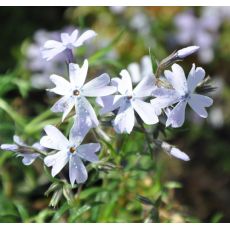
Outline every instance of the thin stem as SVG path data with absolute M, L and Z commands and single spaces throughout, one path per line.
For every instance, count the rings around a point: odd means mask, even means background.
M 70 63 L 74 63 L 74 57 L 73 53 L 71 49 L 66 49 L 65 51 L 67 58 L 67 63 L 69 64 Z

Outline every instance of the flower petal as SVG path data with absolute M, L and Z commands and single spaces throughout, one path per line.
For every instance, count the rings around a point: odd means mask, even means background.
M 47 41 L 47 43 L 45 43 L 45 49 L 42 50 L 42 57 L 48 61 L 55 57 L 58 54 L 62 52 L 66 49 L 64 45 L 62 43 L 55 41 Z
M 195 64 L 193 64 L 192 69 L 191 69 L 189 74 L 188 77 L 187 81 L 188 87 L 191 93 L 192 92 L 193 92 L 197 85 L 203 80 L 205 76 L 205 72 L 203 68 L 200 67 L 196 68 L 195 69 Z
M 135 88 L 133 91 L 133 93 L 135 96 L 136 97 L 147 97 L 151 95 L 156 86 L 155 85 L 155 77 L 151 76 L 147 77 L 146 75 L 145 79 L 144 77 Z
M 95 112 L 93 108 L 86 98 L 83 96 L 79 97 L 78 97 L 75 102 L 76 114 L 78 115 L 81 120 L 81 122 L 86 122 L 88 127 L 95 127 L 99 125 L 99 121 L 98 120 Z
M 155 109 L 156 114 L 159 115 L 161 114 L 161 110 L 178 102 L 179 100 L 179 98 L 163 97 L 158 97 L 156 98 L 155 98 L 150 101 L 152 105 Z
M 81 87 L 83 84 L 85 80 L 86 79 L 82 79 L 83 83 L 82 84 L 79 78 L 80 68 L 78 64 L 70 63 L 69 66 L 69 76 L 71 84 L 75 86 L 76 87 Z
M 100 144 L 96 143 L 92 143 L 88 144 L 81 145 L 77 148 L 77 152 L 78 156 L 82 157 L 81 158 L 90 162 L 97 162 L 99 161 L 98 156 L 94 153 L 97 152 L 100 150 Z
M 34 153 L 32 154 L 17 154 L 17 156 L 22 156 L 23 157 L 22 161 L 24 165 L 30 165 L 35 161 L 38 156 L 39 158 L 39 154 Z
M 212 105 L 213 101 L 212 99 L 206 96 L 201 95 L 197 94 L 191 94 L 191 97 L 188 102 L 191 107 L 200 117 L 207 118 L 208 116 L 208 114 L 205 108 L 206 107 L 208 107 Z
M 72 109 L 74 107 L 75 101 L 73 96 L 65 96 L 60 99 L 51 107 L 51 111 L 56 113 L 57 112 L 63 112 L 62 121 L 63 122 L 66 117 Z
M 124 69 L 120 72 L 120 74 L 122 77 L 122 78 L 118 85 L 118 90 L 122 95 L 126 95 L 128 96 L 132 95 L 132 83 L 130 75 L 128 71 Z
M 44 162 L 47 167 L 51 167 L 52 166 L 56 163 L 57 159 L 61 158 L 65 155 L 67 155 L 67 154 L 63 149 L 62 151 L 58 151 L 57 153 L 49 155 L 44 158 Z
M 79 47 L 79 46 L 83 45 L 83 44 L 85 41 L 94 37 L 98 34 L 94 33 L 96 32 L 92 30 L 88 30 L 82 34 L 76 41 L 74 44 L 75 47 Z
M 61 150 L 67 148 L 68 148 L 69 142 L 65 136 L 54 126 L 50 125 L 46 125 L 44 129 L 47 135 L 48 136 L 43 136 L 40 141 L 40 144 L 45 147 L 48 148 L 52 149 Z
M 58 153 L 50 156 L 45 157 L 44 162 L 48 167 L 52 166 L 51 174 L 53 177 L 57 175 L 64 167 L 67 163 L 69 159 L 68 154 L 64 151 L 59 151 Z
M 61 33 L 61 39 L 63 44 L 65 45 L 70 43 L 70 37 L 68 33 Z
M 15 135 L 13 136 L 13 140 L 17 145 L 22 146 L 27 146 L 21 139 L 19 136 Z
M 108 85 L 110 82 L 110 78 L 108 74 L 105 73 L 90 81 L 84 85 L 81 91 L 84 96 L 94 97 L 101 96 L 106 96 L 111 94 L 115 92 L 116 92 L 116 87 L 112 86 L 108 86 Z
M 50 80 L 56 85 L 56 87 L 52 89 L 50 89 L 47 91 L 53 92 L 60 95 L 71 95 L 72 92 L 71 85 L 67 80 L 60 76 L 54 74 L 50 76 Z
M 78 146 L 83 140 L 89 131 L 92 127 L 92 122 L 89 116 L 87 116 L 83 113 L 77 113 L 76 117 L 75 115 L 74 123 L 70 131 L 70 133 L 69 140 L 71 145 L 76 145 Z
M 185 110 L 187 103 L 186 101 L 181 101 L 173 108 L 175 109 L 172 109 L 168 116 L 168 118 L 166 122 L 166 127 L 170 126 L 170 125 L 174 128 L 181 127 L 183 125 L 185 118 Z
M 76 79 L 77 78 L 75 82 L 77 84 L 75 85 L 77 88 L 81 88 L 83 85 L 85 81 L 87 75 L 88 69 L 88 61 L 89 60 L 85 59 L 83 64 L 81 68 L 73 70 L 73 77 L 75 74 Z
M 70 41 L 73 45 L 76 41 L 78 36 L 79 31 L 76 29 L 75 29 L 70 36 Z
M 58 48 L 62 46 L 62 43 L 54 40 L 49 40 L 45 42 L 44 47 L 45 49 L 49 49 Z
M 170 82 L 174 89 L 175 89 L 182 95 L 186 94 L 188 90 L 188 88 L 186 78 L 183 69 L 177 64 L 173 64 L 172 67 L 172 72 L 167 70 L 165 71 L 164 72 L 165 76 L 169 82 Z
M 153 92 L 152 93 L 153 96 L 158 97 L 181 97 L 176 90 L 172 89 L 162 88 L 155 88 Z
M 138 83 L 141 79 L 142 75 L 141 77 L 140 67 L 138 63 L 132 63 L 130 64 L 129 64 L 127 68 L 129 72 L 132 79 L 133 84 L 134 83 Z
M 134 109 L 138 114 L 144 122 L 145 123 L 149 125 L 152 124 L 156 124 L 159 120 L 155 112 L 155 110 L 153 106 L 151 104 L 138 99 L 136 99 L 131 102 Z
M 101 115 L 115 110 L 116 109 L 123 103 L 124 97 L 120 95 L 108 95 L 110 96 L 98 97 L 96 100 L 96 101 L 102 108 L 99 112 Z
M 74 155 L 70 157 L 69 164 L 69 175 L 70 181 L 73 187 L 75 181 L 79 184 L 80 184 L 84 183 L 87 179 L 88 178 L 88 174 L 86 169 L 83 163 L 80 158 L 76 155 Z
M 134 126 L 135 122 L 134 110 L 133 109 L 130 103 L 126 103 L 124 102 L 121 106 L 116 117 L 115 118 L 113 123 L 115 131 L 118 133 L 131 133 L 132 130 Z

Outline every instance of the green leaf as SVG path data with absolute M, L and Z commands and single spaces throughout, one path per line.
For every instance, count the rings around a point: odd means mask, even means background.
M 23 127 L 25 124 L 25 119 L 22 117 L 21 117 L 19 113 L 13 110 L 13 109 L 7 102 L 0 98 L 0 108 L 10 115 L 10 116 L 15 122 L 16 123 L 21 126 Z
M 37 116 L 28 123 L 25 127 L 25 132 L 27 133 L 31 133 L 38 129 L 40 127 L 40 123 L 44 124 L 44 121 L 48 118 L 53 115 L 52 111 L 49 109 L 45 111 L 44 112 Z M 56 121 L 56 118 L 55 119 Z
M 78 217 L 82 215 L 84 213 L 91 209 L 91 206 L 89 205 L 83 205 L 82 207 L 77 210 L 75 211 L 77 212 L 73 212 L 69 219 L 69 222 L 72 223 L 76 222 Z
M 70 208 L 69 204 L 66 202 L 55 212 L 55 214 L 52 219 L 51 222 L 58 222 L 65 212 L 69 210 Z
M 29 218 L 29 214 L 27 210 L 23 205 L 19 203 L 15 203 L 15 205 L 17 209 L 23 223 L 27 222 L 27 221 Z
M 149 48 L 149 55 L 151 60 L 152 68 L 153 73 L 155 74 L 157 70 L 158 66 L 158 62 L 156 58 L 152 53 L 151 50 L 151 48 Z
M 46 209 L 38 213 L 38 215 L 32 218 L 33 221 L 34 219 L 36 223 L 45 223 L 47 218 L 51 216 L 55 213 L 57 212 L 54 210 Z
M 102 188 L 98 187 L 93 187 L 95 188 L 91 187 L 93 188 L 86 189 L 82 191 L 81 191 L 79 199 L 82 200 L 80 199 L 85 199 L 103 190 Z
M 30 88 L 30 84 L 28 83 L 29 82 L 21 79 L 16 78 L 18 79 L 14 79 L 13 82 L 16 86 L 17 85 L 20 92 L 22 96 L 22 97 L 26 97 Z
M 212 217 L 211 222 L 212 223 L 219 223 L 223 217 L 224 215 L 223 214 L 218 212 L 219 213 L 217 213 Z

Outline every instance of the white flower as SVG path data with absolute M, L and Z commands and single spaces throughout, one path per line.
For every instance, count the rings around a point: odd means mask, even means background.
M 50 91 L 63 96 L 62 98 L 55 103 L 51 109 L 54 112 L 63 112 L 62 122 L 74 106 L 75 105 L 76 114 L 77 114 L 76 118 L 86 122 L 88 126 L 94 127 L 98 125 L 99 123 L 94 110 L 89 102 L 86 98 L 86 96 L 91 97 L 104 96 L 112 94 L 116 91 L 116 87 L 108 86 L 110 82 L 110 78 L 107 74 L 103 74 L 96 78 L 84 84 L 87 75 L 88 67 L 88 62 L 89 61 L 85 60 L 83 66 L 80 68 L 77 64 L 69 63 L 69 74 L 70 82 L 63 78 L 57 75 L 51 75 L 50 77 L 51 81 L 57 86 L 55 88 L 48 90 Z
M 61 43 L 60 41 L 50 40 L 46 41 L 44 45 L 44 49 L 42 50 L 42 54 L 43 58 L 49 61 L 50 60 L 58 54 L 62 52 L 67 49 L 73 50 L 72 49 L 77 47 L 82 46 L 85 41 L 97 35 L 93 30 L 88 30 L 85 32 L 79 37 L 78 36 L 79 31 L 77 29 L 73 31 L 71 35 L 70 35 L 67 33 L 61 33 Z
M 120 74 L 123 78 L 116 78 L 112 79 L 112 84 L 117 86 L 118 91 L 121 95 L 115 95 L 103 97 L 97 99 L 97 103 L 103 107 L 100 111 L 101 115 L 119 108 L 118 112 L 113 123 L 115 130 L 119 133 L 125 132 L 130 133 L 134 127 L 135 119 L 134 111 L 136 111 L 142 120 L 147 124 L 154 124 L 158 122 L 158 118 L 156 114 L 153 106 L 149 103 L 143 101 L 145 97 L 150 96 L 155 88 L 154 81 L 155 83 L 153 76 L 149 77 L 145 77 L 135 88 L 133 91 L 132 87 L 132 83 L 130 75 L 127 70 L 122 70 Z
M 37 148 L 39 150 L 43 150 L 43 148 L 37 143 L 33 144 L 32 147 L 32 148 L 24 143 L 20 138 L 19 136 L 14 135 L 13 139 L 15 144 L 2 144 L 0 147 L 3 150 L 15 152 L 17 157 L 19 156 L 23 157 L 22 161 L 24 165 L 29 165 L 33 163 L 37 158 L 41 154 L 35 153 Z
M 99 157 L 94 153 L 100 150 L 100 144 L 96 143 L 92 143 L 80 145 L 86 134 L 87 134 L 88 130 L 86 129 L 82 131 L 79 123 L 75 123 L 70 132 L 69 140 L 55 127 L 51 125 L 46 126 L 44 129 L 47 135 L 42 137 L 40 141 L 41 145 L 47 148 L 57 150 L 57 153 L 49 156 L 45 157 L 44 162 L 48 167 L 52 167 L 51 173 L 53 177 L 59 173 L 69 161 L 69 176 L 72 186 L 75 182 L 80 183 L 84 183 L 87 179 L 88 176 L 87 171 L 81 159 L 91 162 L 97 162 Z
M 133 83 L 137 83 L 145 77 L 148 77 L 153 75 L 152 70 L 152 66 L 150 57 L 146 55 L 141 59 L 141 63 L 140 64 L 135 62 L 130 64 L 129 64 L 127 68 L 129 72 Z
M 204 79 L 205 75 L 205 71 L 200 67 L 196 68 L 194 63 L 186 81 L 185 75 L 183 69 L 179 65 L 175 64 L 172 67 L 172 72 L 167 70 L 164 73 L 166 78 L 170 83 L 174 89 L 170 89 L 160 88 L 154 91 L 154 96 L 158 97 L 151 100 L 151 103 L 160 107 L 158 108 L 164 108 L 172 105 L 178 103 L 168 114 L 168 118 L 166 122 L 166 126 L 171 126 L 175 128 L 183 125 L 185 118 L 185 110 L 187 102 L 190 106 L 200 117 L 207 118 L 208 114 L 205 108 L 211 106 L 213 102 L 212 98 L 195 93 L 195 89 L 198 84 Z

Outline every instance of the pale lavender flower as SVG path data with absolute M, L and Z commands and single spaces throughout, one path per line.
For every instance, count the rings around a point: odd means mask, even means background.
M 175 20 L 175 24 L 178 29 L 178 34 L 177 32 L 176 38 L 179 44 L 185 45 L 191 43 L 192 43 L 196 44 L 201 47 L 199 52 L 198 55 L 202 62 L 206 63 L 211 62 L 214 56 L 213 51 L 213 47 L 215 43 L 217 40 L 217 32 L 219 28 L 219 17 L 215 14 L 209 14 L 203 15 L 199 18 L 196 17 L 192 11 L 186 11 L 176 16 Z
M 58 54 L 63 52 L 65 50 L 73 50 L 73 49 L 83 45 L 83 43 L 97 35 L 94 30 L 88 30 L 84 32 L 81 36 L 77 36 L 79 35 L 79 32 L 76 28 L 70 35 L 67 33 L 61 33 L 61 41 L 51 40 L 45 42 L 43 52 L 42 50 L 43 56 L 43 58 L 49 61 L 50 60 Z
M 65 166 L 69 161 L 69 176 L 71 184 L 74 185 L 75 181 L 79 184 L 83 183 L 88 179 L 88 174 L 82 160 L 85 160 L 91 162 L 98 162 L 98 156 L 94 153 L 100 151 L 100 144 L 96 143 L 82 144 L 81 143 L 88 131 L 88 129 L 82 130 L 78 123 L 75 123 L 70 132 L 69 140 L 55 127 L 51 125 L 46 126 L 44 129 L 47 135 L 42 137 L 40 141 L 41 145 L 47 148 L 57 150 L 57 153 L 45 157 L 44 162 L 48 167 L 52 167 L 51 173 L 53 177 L 57 175 Z
M 39 150 L 43 150 L 42 146 L 41 146 L 37 143 L 33 144 L 32 147 L 32 148 L 24 143 L 20 138 L 19 136 L 14 135 L 13 139 L 15 144 L 2 144 L 0 147 L 3 150 L 15 152 L 17 157 L 19 156 L 23 157 L 22 161 L 24 165 L 29 165 L 33 163 L 40 155 L 39 153 L 36 153 L 36 149 Z
M 127 7 L 125 6 L 109 6 L 110 11 L 114 13 L 115 14 L 122 14 L 125 10 Z
M 88 60 L 85 60 L 81 68 L 78 64 L 69 63 L 69 74 L 70 82 L 63 78 L 57 75 L 51 75 L 50 77 L 51 81 L 57 86 L 54 88 L 48 90 L 62 96 L 62 98 L 55 103 L 51 109 L 54 112 L 63 112 L 62 121 L 63 121 L 75 105 L 76 116 L 78 120 L 79 119 L 87 123 L 87 126 L 96 127 L 99 123 L 97 117 L 93 108 L 89 102 L 85 97 L 91 97 L 106 96 L 111 94 L 116 91 L 116 87 L 112 86 L 108 86 L 110 79 L 109 75 L 105 73 L 94 79 L 84 84 L 87 75 L 88 67 Z
M 153 75 L 152 70 L 152 66 L 150 57 L 146 55 L 141 59 L 141 63 L 140 64 L 135 62 L 130 64 L 129 64 L 127 68 L 129 72 L 133 83 L 137 83 L 141 81 L 144 77 L 148 77 L 152 75 Z
M 193 64 L 192 68 L 189 73 L 187 81 L 183 70 L 178 64 L 173 64 L 172 68 L 172 72 L 167 69 L 164 73 L 166 78 L 169 82 L 172 85 L 173 89 L 160 88 L 154 91 L 154 96 L 158 97 L 151 100 L 151 103 L 156 106 L 157 104 L 159 108 L 164 108 L 172 105 L 176 103 L 178 104 L 167 114 L 168 118 L 166 122 L 166 126 L 171 126 L 175 128 L 183 125 L 185 118 L 185 110 L 187 103 L 200 117 L 207 118 L 208 114 L 205 108 L 211 106 L 213 102 L 212 98 L 195 93 L 195 89 L 198 84 L 204 79 L 205 75 L 205 71 L 200 67 L 195 68 L 195 64 Z
M 112 79 L 112 84 L 117 86 L 118 91 L 121 95 L 115 95 L 104 97 L 97 98 L 97 103 L 103 107 L 100 112 L 102 114 L 113 111 L 116 109 L 119 109 L 114 121 L 113 120 L 113 125 L 117 133 L 121 133 L 125 132 L 130 134 L 134 126 L 135 120 L 134 110 L 136 111 L 145 124 L 154 124 L 158 122 L 158 118 L 156 114 L 155 109 L 150 103 L 144 102 L 144 98 L 150 96 L 155 88 L 155 81 L 153 76 L 149 77 L 145 77 L 135 88 L 133 91 L 132 87 L 132 83 L 130 75 L 127 70 L 122 70 L 120 74 L 123 78 L 116 78 Z
M 64 53 L 53 58 L 52 62 L 48 62 L 44 59 L 42 57 L 42 53 L 41 48 L 47 40 L 58 40 L 60 36 L 60 32 L 70 32 L 74 30 L 74 28 L 72 27 L 66 27 L 59 31 L 52 31 L 40 30 L 36 31 L 33 37 L 33 43 L 29 45 L 27 49 L 25 49 L 25 54 L 27 58 L 26 61 L 26 68 L 30 70 L 31 72 L 31 83 L 33 87 L 41 89 L 44 89 L 52 86 L 52 82 L 50 81 L 48 77 L 51 73 L 56 72 L 63 74 L 65 73 L 66 67 L 65 61 L 66 57 L 65 57 Z

